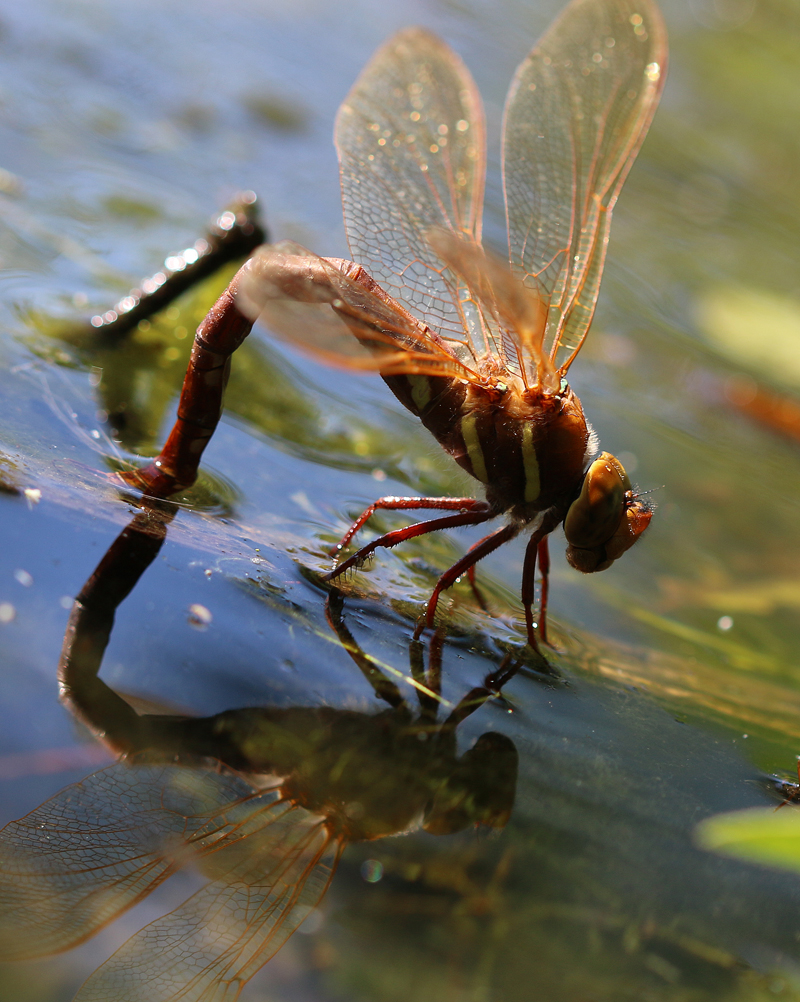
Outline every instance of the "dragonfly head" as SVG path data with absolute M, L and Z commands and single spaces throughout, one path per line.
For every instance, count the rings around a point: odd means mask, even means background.
M 634 494 L 630 481 L 621 463 L 613 456 L 605 452 L 587 469 L 579 496 L 571 505 L 564 521 L 564 532 L 568 543 L 567 558 L 572 567 L 585 573 L 604 570 L 634 544 L 648 526 L 653 513 L 651 506 L 640 497 Z
M 438 835 L 454 834 L 469 827 L 481 825 L 498 829 L 504 827 L 510 817 L 515 797 L 518 763 L 518 753 L 512 741 L 505 735 L 495 732 L 487 732 L 480 737 L 472 749 L 468 750 L 456 764 L 452 775 L 438 789 L 425 811 L 422 826 L 427 833 Z

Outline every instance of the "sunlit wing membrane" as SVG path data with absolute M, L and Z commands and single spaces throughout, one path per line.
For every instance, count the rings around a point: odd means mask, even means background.
M 512 269 L 550 304 L 544 346 L 563 373 L 582 344 L 593 315 L 600 284 L 613 206 L 654 114 L 665 78 L 667 43 L 662 17 L 652 0 L 574 0 L 517 70 L 506 102 L 503 142 L 504 178 Z
M 333 263 L 293 243 L 287 241 L 261 248 L 239 280 L 236 305 L 247 316 L 259 320 L 279 337 L 331 364 L 389 375 L 400 373 L 420 373 L 470 379 L 471 373 L 440 340 L 396 303 L 375 293 L 363 284 L 350 279 Z
M 275 954 L 324 896 L 341 853 L 342 842 L 330 836 L 321 817 L 284 803 L 263 805 L 256 798 L 234 810 L 229 820 L 238 826 L 238 841 L 224 846 L 205 858 L 202 869 L 213 879 L 177 909 L 148 925 L 128 941 L 87 980 L 74 1002 L 234 1002 L 246 982 Z
M 116 764 L 64 789 L 19 821 L 12 822 L 0 831 L 0 957 L 5 960 L 31 958 L 67 949 L 86 939 L 153 890 L 187 860 L 186 844 L 198 831 L 207 827 L 210 813 L 219 810 L 219 805 L 251 794 L 253 790 L 238 777 L 171 766 L 131 766 Z
M 550 359 L 541 349 L 546 319 L 546 307 L 537 294 L 522 283 L 510 270 L 508 265 L 473 241 L 456 236 L 453 232 L 439 228 L 427 232 L 427 238 L 439 257 L 456 273 L 460 275 L 480 305 L 488 327 L 497 332 L 495 341 L 502 346 L 497 353 L 508 371 L 519 374 L 527 386 L 539 386 L 550 392 L 558 391 L 560 382 Z
M 480 241 L 485 161 L 485 135 L 481 98 L 466 67 L 444 42 L 419 27 L 400 32 L 378 51 L 362 73 L 338 112 L 334 136 L 340 160 L 345 225 L 352 255 L 395 298 L 452 344 L 453 350 L 469 365 L 491 350 L 479 313 L 459 278 L 437 258 L 424 236 L 431 227 L 445 227 Z

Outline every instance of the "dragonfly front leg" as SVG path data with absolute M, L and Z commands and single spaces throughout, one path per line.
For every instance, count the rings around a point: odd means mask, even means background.
M 377 538 L 359 550 L 324 576 L 324 580 L 332 580 L 351 568 L 359 565 L 378 548 L 390 548 L 406 540 L 441 529 L 478 524 L 494 517 L 495 513 L 488 502 L 473 501 L 474 508 L 470 511 L 461 511 L 457 514 L 418 523 L 390 532 Z M 420 504 L 404 506 L 421 508 L 430 507 L 427 505 Z M 421 501 L 434 499 L 406 499 Z
M 347 532 L 330 552 L 330 556 L 335 556 L 347 547 L 359 530 L 372 516 L 376 510 L 398 510 L 423 509 L 432 510 L 483 511 L 488 509 L 487 502 L 469 498 L 452 498 L 448 497 L 432 498 L 425 498 L 401 496 L 387 496 L 377 500 L 365 510 L 351 525 Z

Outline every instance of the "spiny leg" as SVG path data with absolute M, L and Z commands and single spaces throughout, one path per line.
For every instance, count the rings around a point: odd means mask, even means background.
M 493 512 L 486 502 L 472 502 L 476 505 L 482 505 L 479 509 L 413 524 L 404 528 L 392 531 L 372 541 L 324 576 L 324 580 L 332 580 L 350 568 L 359 565 L 378 548 L 390 548 L 406 540 L 441 529 L 479 524 L 495 516 Z
M 424 628 L 432 626 L 440 594 L 454 583 L 458 578 L 491 552 L 518 534 L 520 528 L 512 523 L 508 523 L 500 529 L 473 545 L 462 558 L 458 561 L 440 577 L 429 600 L 424 617 L 415 631 L 415 636 L 419 636 Z
M 352 524 L 345 535 L 330 552 L 330 556 L 335 556 L 345 548 L 360 529 L 371 517 L 376 510 L 405 510 L 416 509 L 439 510 L 482 510 L 488 508 L 487 502 L 471 498 L 456 498 L 448 497 L 434 498 L 394 496 L 387 496 L 377 500 L 365 510 Z

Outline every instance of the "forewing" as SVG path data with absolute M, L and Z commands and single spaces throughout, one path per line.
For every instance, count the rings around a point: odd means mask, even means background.
M 176 910 L 150 924 L 129 940 L 87 980 L 74 1002 L 230 1002 L 237 998 L 244 984 L 273 956 L 324 896 L 333 874 L 343 844 L 330 836 L 320 816 L 284 803 L 261 805 L 257 797 L 237 811 L 238 839 L 211 854 L 202 867 L 213 879 Z
M 64 950 L 89 937 L 149 893 L 186 861 L 187 845 L 208 823 L 209 814 L 222 804 L 250 794 L 253 790 L 235 776 L 168 766 L 129 766 L 119 763 L 66 788 L 20 820 L 10 823 L 0 833 L 0 959 L 30 958 Z
M 480 96 L 467 68 L 443 41 L 418 27 L 399 32 L 382 47 L 365 68 L 339 110 L 334 134 L 340 162 L 345 225 L 353 259 L 364 266 L 386 291 L 436 331 L 478 359 L 485 350 L 462 307 L 465 292 L 457 276 L 438 259 L 424 237 L 430 227 L 445 227 L 480 242 L 485 156 L 484 120 Z
M 654 0 L 574 0 L 517 70 L 506 102 L 503 143 L 504 175 L 512 269 L 550 304 L 544 346 L 563 373 L 582 344 L 593 315 L 600 284 L 613 206 L 654 114 L 665 77 L 667 49 L 666 32 Z
M 240 274 L 236 298 L 238 309 L 253 319 L 258 319 L 279 337 L 331 364 L 390 375 L 405 372 L 470 378 L 470 372 L 438 337 L 385 294 L 365 275 L 361 282 L 350 278 L 341 268 L 352 264 L 324 259 L 289 241 L 264 246 Z

